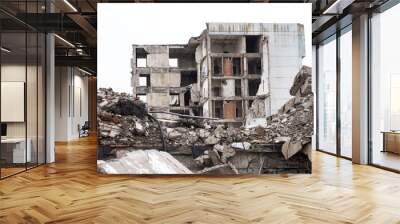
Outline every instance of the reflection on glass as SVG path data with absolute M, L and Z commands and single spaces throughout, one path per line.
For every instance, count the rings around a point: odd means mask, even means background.
M 351 30 L 341 35 L 340 40 L 340 98 L 340 109 L 341 131 L 341 155 L 347 157 L 352 158 L 352 35 Z
M 22 33 L 1 33 L 1 46 L 9 51 L 2 51 L 1 64 L 1 121 L 4 131 L 3 129 L 1 144 L 2 177 L 8 176 L 25 170 L 26 162 L 30 160 L 31 152 L 26 140 L 25 98 L 26 84 L 26 34 L 21 32 Z
M 318 145 L 319 149 L 327 152 L 336 153 L 336 44 L 335 37 L 332 37 L 332 40 L 326 43 L 319 46 L 318 51 L 318 79 L 318 120 Z
M 37 161 L 39 165 L 45 163 L 45 60 L 46 56 L 45 51 L 45 35 L 39 32 L 38 37 L 38 68 L 38 74 L 37 78 L 38 86 L 37 84 L 38 96 L 38 106 L 37 104 L 38 109 L 37 113 L 38 117 L 38 121 L 37 125 L 38 130 L 37 141 L 38 152 Z
M 27 168 L 33 167 L 37 165 L 37 149 L 38 151 L 37 142 L 37 89 L 37 82 L 38 66 L 37 68 L 38 58 L 37 53 L 38 37 L 36 32 L 28 32 L 27 35 L 27 83 L 26 81 L 27 89 L 27 97 L 26 101 L 27 105 L 26 109 L 27 113 L 27 136 L 28 148 L 31 151 L 30 156 L 31 157 L 27 164 Z
M 392 27 L 398 27 L 398 21 L 400 21 L 400 5 L 397 5 L 392 8 L 380 14 L 374 15 L 371 22 L 372 22 L 372 77 L 371 83 L 372 93 L 371 105 L 372 137 L 372 163 L 393 169 L 400 170 L 400 133 L 397 132 L 400 130 L 400 107 L 399 103 L 400 89 L 400 65 L 398 55 L 400 51 L 400 33 Z M 385 140 L 383 132 L 387 132 Z
M 44 34 L 30 28 L 12 18 L 7 15 L 0 12 L 0 32 L 1 56 L 0 60 L 1 72 L 1 116 L 2 138 L 0 146 L 0 179 L 35 166 L 45 163 L 45 57 L 46 59 L 45 46 L 46 40 Z M 45 12 L 45 0 L 37 0 L 33 1 L 0 1 L 0 7 L 5 7 L 11 9 L 17 14 L 22 15 L 26 12 L 31 13 L 41 13 Z M 12 30 L 6 29 L 12 26 Z M 6 25 L 9 23 L 13 25 Z

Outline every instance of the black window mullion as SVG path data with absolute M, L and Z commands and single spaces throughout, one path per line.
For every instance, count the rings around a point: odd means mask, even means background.
M 368 52 L 367 55 L 367 67 L 368 65 L 367 74 L 367 90 L 368 94 L 367 98 L 367 104 L 368 112 L 367 117 L 368 121 L 367 128 L 368 137 L 367 138 L 368 144 L 367 146 L 368 150 L 367 161 L 368 159 L 368 164 L 373 164 L 373 157 L 372 126 L 372 74 L 372 66 L 371 61 L 372 53 L 372 26 L 371 22 L 372 18 L 372 12 L 370 11 L 368 12 L 367 39 Z
M 36 166 L 40 165 L 39 164 L 39 77 L 38 79 L 39 73 L 39 32 L 36 32 L 36 76 Z M 39 13 L 39 1 L 37 0 L 36 3 L 36 13 Z
M 341 157 L 341 89 L 340 87 L 341 83 L 341 66 L 340 61 L 341 63 L 340 54 L 340 39 L 341 33 L 339 29 L 338 29 L 336 33 L 336 154 Z
M 315 70 L 316 80 L 315 78 L 316 83 L 316 87 L 315 102 L 316 102 L 315 109 L 315 113 L 316 120 L 315 118 L 316 125 L 315 123 L 316 135 L 316 139 L 315 137 L 316 145 L 316 149 L 319 150 L 319 44 L 317 44 L 315 48 L 316 56 L 316 66 Z
M 0 51 L 0 124 L 2 124 L 1 119 L 1 109 L 2 111 L 1 104 L 1 85 L 2 75 L 1 71 L 2 65 L 2 54 Z M 1 152 L 2 152 L 2 148 L 1 145 L 3 144 L 0 144 L 0 179 L 2 179 L 2 161 L 1 163 L 2 159 Z M 1 24 L 3 23 L 0 23 L 0 48 L 2 45 L 2 34 L 1 29 L 2 31 L 1 27 L 2 29 Z
M 25 131 L 25 170 L 27 170 L 27 161 L 28 157 L 27 152 L 28 145 L 27 138 L 27 96 L 27 77 L 28 67 L 27 69 L 28 63 L 28 27 L 26 23 L 25 24 L 25 74 L 24 97 L 24 111 Z M 25 21 L 27 21 L 27 0 L 25 2 Z

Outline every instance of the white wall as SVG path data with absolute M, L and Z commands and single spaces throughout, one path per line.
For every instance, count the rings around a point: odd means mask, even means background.
M 30 141 L 31 154 L 33 162 L 36 162 L 36 158 L 39 158 L 39 163 L 44 163 L 45 138 L 45 129 L 44 102 L 45 98 L 44 93 L 44 75 L 42 71 L 42 67 L 33 66 L 31 65 L 25 66 L 25 63 L 22 64 L 18 63 L 7 63 L 1 65 L 1 82 L 20 82 L 20 84 L 24 83 L 26 86 L 26 108 L 25 103 L 24 96 L 21 97 L 23 102 L 20 102 L 20 106 L 15 108 L 7 107 L 3 105 L 1 109 L 3 113 L 22 113 L 23 117 L 26 111 L 26 121 L 24 117 L 18 122 L 7 122 L 7 137 L 12 138 L 24 138 L 25 134 Z M 8 98 L 6 94 L 7 94 L 2 88 L 2 98 L 4 97 Z M 25 89 L 19 89 L 19 94 L 24 94 Z
M 281 31 L 270 33 L 268 36 L 269 46 L 269 68 L 271 104 L 271 114 L 275 114 L 283 104 L 287 102 L 291 97 L 289 91 L 293 83 L 295 77 L 302 65 L 302 61 L 305 56 L 305 48 L 303 27 L 299 25 L 285 25 L 288 27 L 281 25 L 280 27 Z M 289 30 L 291 31 L 284 32 L 284 31 Z
M 86 120 L 88 122 L 88 78 L 82 75 L 85 75 L 75 68 L 69 67 L 56 67 L 56 80 L 55 87 L 56 85 L 55 98 L 55 123 L 56 128 L 55 137 L 55 141 L 68 141 L 79 138 L 78 125 L 82 126 Z

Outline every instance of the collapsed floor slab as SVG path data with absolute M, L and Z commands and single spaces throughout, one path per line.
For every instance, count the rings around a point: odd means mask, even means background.
M 109 174 L 191 174 L 193 173 L 172 156 L 169 153 L 156 150 L 137 150 L 128 152 L 123 156 L 117 159 L 109 160 L 98 160 L 97 164 L 99 172 Z

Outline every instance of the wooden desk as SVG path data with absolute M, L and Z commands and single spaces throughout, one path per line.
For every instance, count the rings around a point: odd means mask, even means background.
M 29 137 L 28 139 L 22 138 L 8 138 L 4 139 L 1 139 L 2 151 L 2 159 L 5 159 L 6 163 L 20 163 L 31 162 L 31 140 Z M 26 142 L 28 143 L 26 149 L 26 154 L 25 152 L 25 148 Z
M 384 131 L 383 134 L 383 152 L 390 152 L 398 154 L 400 154 L 400 131 Z

